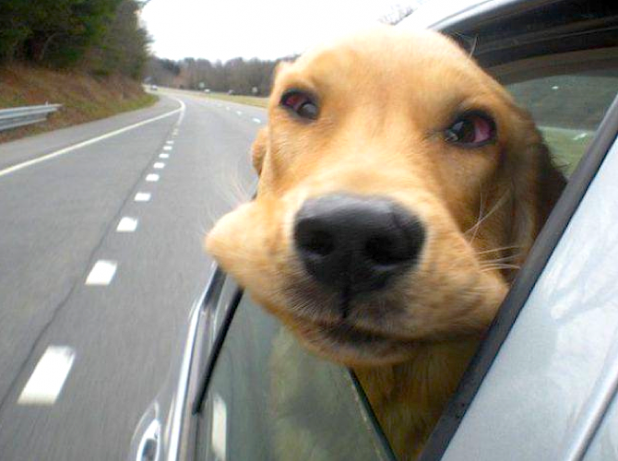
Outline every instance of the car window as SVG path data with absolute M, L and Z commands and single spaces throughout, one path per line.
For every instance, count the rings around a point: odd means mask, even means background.
M 244 296 L 238 306 L 219 355 L 209 386 L 209 392 L 198 419 L 197 459 L 262 460 L 387 460 L 392 458 L 355 382 L 347 369 L 319 359 L 309 353 L 272 317 Z
M 589 145 L 597 128 L 618 91 L 618 68 L 614 67 L 610 69 L 581 71 L 537 78 L 511 84 L 506 86 L 519 104 L 530 111 L 555 159 L 556 163 L 569 177 Z

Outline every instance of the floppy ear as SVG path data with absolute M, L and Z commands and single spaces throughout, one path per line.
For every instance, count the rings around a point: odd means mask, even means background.
M 564 175 L 554 164 L 549 150 L 531 119 L 526 115 L 526 128 L 523 132 L 526 139 L 524 146 L 520 147 L 518 154 L 511 157 L 509 164 L 511 169 L 512 205 L 511 240 L 508 244 L 517 247 L 513 252 L 519 254 L 514 263 L 519 266 L 523 263 L 555 204 L 558 200 L 567 182 Z
M 257 136 L 253 143 L 251 148 L 252 162 L 253 166 L 259 176 L 261 174 L 264 158 L 268 149 L 268 132 L 267 128 L 263 128 L 258 131 Z

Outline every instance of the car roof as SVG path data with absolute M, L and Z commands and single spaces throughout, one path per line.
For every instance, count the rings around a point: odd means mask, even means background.
M 423 4 L 409 16 L 400 23 L 399 27 L 410 27 L 440 29 L 450 24 L 456 23 L 468 17 L 477 16 L 483 12 L 498 8 L 506 4 L 521 3 L 523 0 L 459 0 L 455 2 L 447 0 L 438 0 L 429 2 Z

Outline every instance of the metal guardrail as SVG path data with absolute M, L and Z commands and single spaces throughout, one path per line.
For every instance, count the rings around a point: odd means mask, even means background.
M 55 112 L 63 105 L 59 104 L 45 104 L 47 105 L 29 106 L 12 108 L 0 110 L 0 131 L 2 131 L 18 127 L 46 121 L 48 114 Z

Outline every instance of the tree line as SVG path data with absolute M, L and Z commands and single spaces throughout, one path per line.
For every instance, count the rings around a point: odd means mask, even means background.
M 135 79 L 141 79 L 149 58 L 148 49 L 149 39 L 147 31 L 139 25 L 138 12 L 145 3 L 134 0 L 0 0 L 0 65 L 12 62 L 25 62 L 57 68 L 81 68 L 98 75 L 122 74 Z
M 202 59 L 186 58 L 179 61 L 158 58 L 153 56 L 148 63 L 146 74 L 147 83 L 165 86 L 195 90 L 208 90 L 216 92 L 230 92 L 236 94 L 266 96 L 270 93 L 273 72 L 278 62 L 284 60 L 294 60 L 296 55 L 275 60 L 268 60 L 236 58 L 225 62 Z M 413 13 L 417 6 L 425 0 L 414 0 L 411 5 L 394 4 L 387 13 L 378 19 L 382 23 L 395 25 Z
M 165 86 L 197 90 L 208 90 L 216 92 L 231 92 L 235 94 L 252 95 L 268 95 L 270 91 L 272 75 L 277 63 L 283 59 L 268 60 L 236 58 L 225 62 L 219 61 L 212 62 L 206 59 L 187 58 L 177 61 L 153 57 L 150 61 L 147 72 L 149 83 Z M 288 60 L 294 59 L 294 57 L 282 58 Z

